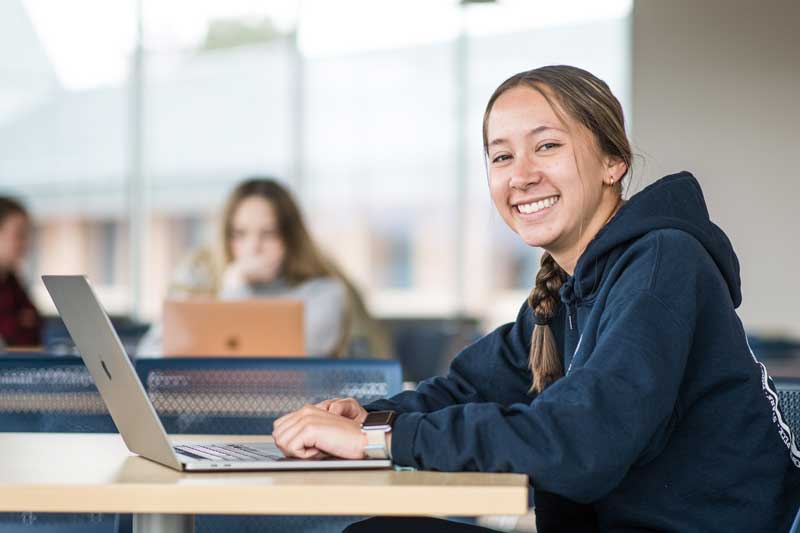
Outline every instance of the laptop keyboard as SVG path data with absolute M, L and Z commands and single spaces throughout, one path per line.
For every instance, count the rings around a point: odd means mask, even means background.
M 174 446 L 175 451 L 187 456 L 198 459 L 219 461 L 234 462 L 275 461 L 283 459 L 283 457 L 274 445 L 263 446 L 264 449 L 257 445 L 234 444 L 216 445 L 211 444 L 209 445 L 186 445 Z

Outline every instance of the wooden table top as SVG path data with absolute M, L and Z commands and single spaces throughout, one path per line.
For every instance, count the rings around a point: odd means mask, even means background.
M 203 514 L 362 515 L 432 515 L 473 516 L 497 514 L 523 514 L 527 512 L 528 478 L 520 474 L 456 473 L 382 470 L 188 473 L 178 472 L 129 453 L 119 434 L 0 433 L 0 511 Z M 265 441 L 270 437 L 248 436 L 181 436 L 173 437 L 174 442 Z

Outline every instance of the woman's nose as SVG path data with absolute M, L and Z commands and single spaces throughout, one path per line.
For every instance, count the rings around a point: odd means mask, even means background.
M 508 183 L 510 187 L 522 190 L 526 189 L 531 185 L 535 184 L 541 181 L 542 177 L 540 170 L 536 166 L 530 158 L 522 156 L 515 159 L 511 169 L 512 173 Z

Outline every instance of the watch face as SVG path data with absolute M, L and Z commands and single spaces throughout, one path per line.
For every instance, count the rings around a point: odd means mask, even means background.
M 374 426 L 391 426 L 391 425 L 396 414 L 392 411 L 378 411 L 374 412 L 369 412 L 363 423 L 363 427 Z

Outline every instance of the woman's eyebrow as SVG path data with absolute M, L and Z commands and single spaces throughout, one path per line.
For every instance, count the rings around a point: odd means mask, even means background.
M 565 130 L 554 126 L 547 125 L 543 125 L 532 129 L 526 134 L 526 137 L 530 137 L 538 134 L 548 130 L 552 130 L 560 132 L 565 134 Z M 504 138 L 494 138 L 489 144 L 489 146 L 493 146 L 509 142 Z
M 565 134 L 565 130 L 555 126 L 549 125 L 543 125 L 536 128 L 531 129 L 525 136 L 530 137 L 549 130 L 557 131 Z

